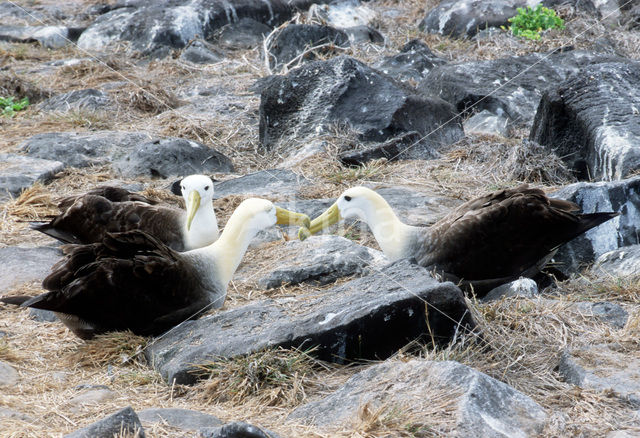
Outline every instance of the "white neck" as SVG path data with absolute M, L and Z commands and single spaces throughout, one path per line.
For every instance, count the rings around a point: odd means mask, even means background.
M 394 261 L 409 256 L 408 252 L 410 248 L 411 239 L 415 232 L 415 227 L 407 225 L 401 222 L 387 202 L 381 198 L 371 203 L 371 207 L 365 210 L 366 217 L 364 219 L 372 231 L 377 242 L 384 253 L 390 260 Z
M 185 250 L 189 250 L 203 247 L 209 245 L 218 239 L 219 233 L 217 219 L 211 201 L 203 200 L 200 207 L 197 209 L 189 231 L 186 227 L 186 214 L 183 226 L 183 234 L 185 237 Z

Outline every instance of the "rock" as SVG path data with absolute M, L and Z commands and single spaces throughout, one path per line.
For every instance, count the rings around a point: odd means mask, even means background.
M 275 270 L 271 270 L 265 275 L 257 280 L 258 285 L 265 289 L 275 288 L 285 284 L 295 285 L 304 282 L 310 282 L 321 285 L 331 283 L 339 278 L 351 275 L 362 274 L 368 265 L 374 261 L 374 257 L 385 258 L 380 254 L 374 254 L 374 250 L 357 244 L 346 238 L 330 235 L 314 236 L 304 242 L 297 240 L 287 242 L 278 252 L 278 256 L 281 260 Z
M 606 211 L 614 211 L 619 212 L 620 216 L 608 221 L 603 224 L 588 231 L 560 247 L 554 258 L 555 262 L 560 264 L 563 270 L 575 271 L 594 261 L 604 253 L 637 243 L 637 237 L 640 233 L 640 176 L 621 181 L 590 183 L 578 183 L 567 186 L 550 196 L 568 200 L 578 204 L 582 212 L 587 213 Z
M 123 156 L 114 163 L 115 169 L 122 175 L 126 177 L 151 176 L 165 178 L 193 174 L 224 172 L 233 172 L 233 166 L 231 161 L 228 157 L 205 145 L 196 141 L 177 138 L 166 138 L 146 142 L 133 147 L 129 153 Z
M 463 126 L 466 133 L 480 134 L 497 135 L 508 137 L 510 133 L 509 119 L 503 115 L 496 115 L 487 110 L 482 110 L 472 116 L 464 122 Z
M 378 31 L 372 27 L 363 25 L 354 26 L 341 29 L 344 33 L 348 35 L 350 43 L 354 44 L 366 42 L 370 42 L 378 44 L 383 44 L 385 40 L 383 35 Z
M 224 426 L 212 428 L 204 428 L 199 431 L 201 437 L 204 438 L 280 438 L 280 436 L 266 429 L 257 427 L 244 422 L 238 422 L 240 421 L 226 424 Z
M 200 41 L 195 41 L 182 51 L 179 59 L 197 64 L 213 64 L 221 61 L 222 59 L 219 55 L 215 53 L 210 45 Z
M 415 152 L 411 150 L 420 144 L 422 137 L 415 132 L 402 134 L 371 147 L 364 149 L 356 149 L 340 153 L 338 157 L 342 164 L 348 166 L 356 166 L 363 165 L 373 160 L 384 159 L 388 161 L 393 161 L 407 157 Z M 422 159 L 439 157 L 435 149 L 430 149 L 420 148 L 421 157 Z
M 640 62 L 617 62 L 615 63 L 601 63 L 586 67 L 563 82 L 547 89 L 540 102 L 529 137 L 560 156 L 576 173 L 580 180 L 619 180 L 636 173 L 640 168 Z
M 90 110 L 94 111 L 104 109 L 113 103 L 108 94 L 102 91 L 94 89 L 81 89 L 57 95 L 50 98 L 39 104 L 38 108 L 43 111 L 53 111 L 66 112 L 72 110 Z
M 78 38 L 84 29 L 80 28 L 69 28 L 62 26 L 26 26 L 0 25 L 0 41 L 5 41 L 25 43 L 38 42 L 43 46 L 49 49 L 59 49 L 78 40 Z
M 618 249 L 603 254 L 597 259 L 596 264 L 592 267 L 591 271 L 600 277 L 604 275 L 630 279 L 640 277 L 640 244 L 625 246 Z
M 49 273 L 52 266 L 62 257 L 62 253 L 59 248 L 43 246 L 34 248 L 13 246 L 9 247 L 0 248 L 0 293 L 7 291 L 13 287 L 27 282 L 43 280 Z
M 232 22 L 223 26 L 219 30 L 214 37 L 214 41 L 221 47 L 231 49 L 248 49 L 260 47 L 264 38 L 272 31 L 271 27 L 246 16 L 236 22 Z
M 583 388 L 607 392 L 611 392 L 620 398 L 631 403 L 640 408 L 640 377 L 637 371 L 640 366 L 640 359 L 636 351 L 631 354 L 627 351 L 622 351 L 620 346 L 613 344 L 599 344 L 570 349 L 563 352 L 558 368 L 559 373 L 567 382 Z
M 412 90 L 350 57 L 341 56 L 327 61 L 312 62 L 292 71 L 286 76 L 276 76 L 266 84 L 261 93 L 260 116 L 260 142 L 268 150 L 284 140 L 291 139 L 301 143 L 301 139 L 311 136 L 315 137 L 335 124 L 347 124 L 366 141 L 382 141 L 404 133 L 414 131 L 425 138 L 402 154 L 401 158 L 412 158 L 431 157 L 435 148 L 458 141 L 463 135 L 462 127 L 453 107 L 439 98 L 418 96 Z
M 473 104 L 473 112 L 488 111 L 498 116 L 506 117 L 517 126 L 530 126 L 543 93 L 549 86 L 561 82 L 584 66 L 618 60 L 615 56 L 575 50 L 570 50 L 549 55 L 544 53 L 533 53 L 528 55 L 490 60 L 451 63 L 434 67 L 424 79 L 417 86 L 418 90 L 429 95 L 437 95 L 454 105 L 458 111 L 467 111 Z
M 58 321 L 58 319 L 54 312 L 46 310 L 41 309 L 29 308 L 29 315 L 32 320 L 39 322 L 54 322 Z
M 569 307 L 584 315 L 595 318 L 617 329 L 622 329 L 626 324 L 628 320 L 629 314 L 623 307 L 616 303 L 610 302 L 577 302 Z
M 19 380 L 19 375 L 17 371 L 10 365 L 4 361 L 0 361 L 0 387 L 12 386 L 16 385 Z
M 311 183 L 307 179 L 302 176 L 296 174 L 290 170 L 282 169 L 271 169 L 260 171 L 236 178 L 214 183 L 214 199 L 218 199 L 230 195 L 250 195 L 259 196 L 276 197 L 283 199 L 297 195 L 304 186 Z
M 623 16 L 621 22 L 621 24 L 625 26 L 626 29 L 631 30 L 637 30 L 640 26 L 640 5 L 635 5 L 630 9 L 623 12 Z
M 114 44 L 129 42 L 131 49 L 157 57 L 166 56 L 171 50 L 185 47 L 187 43 L 197 37 L 208 40 L 215 31 L 226 24 L 248 17 L 271 26 L 275 26 L 289 19 L 298 8 L 304 8 L 311 4 L 311 0 L 286 1 L 280 0 L 261 1 L 245 0 L 196 0 L 187 3 L 170 0 L 160 0 L 152 2 L 141 2 L 130 7 L 124 7 L 112 10 L 100 16 L 83 32 L 78 41 L 79 47 L 86 50 L 104 50 Z
M 511 297 L 518 296 L 531 298 L 536 296 L 539 294 L 537 283 L 533 280 L 529 278 L 521 278 L 519 279 L 502 285 L 493 289 L 480 300 L 484 302 L 494 301 L 503 297 Z
M 142 423 L 147 424 L 162 423 L 183 430 L 196 430 L 201 428 L 214 427 L 219 426 L 223 424 L 221 420 L 214 416 L 197 411 L 188 409 L 168 408 L 150 408 L 138 412 L 138 416 Z
M 425 43 L 418 39 L 414 39 L 405 44 L 401 49 L 400 53 L 394 56 L 386 57 L 380 62 L 375 65 L 375 68 L 396 79 L 403 82 L 411 80 L 416 82 L 421 80 L 436 66 L 446 64 L 447 61 L 434 54 Z
M 64 436 L 64 438 L 111 438 L 114 436 L 134 436 L 137 438 L 145 438 L 144 430 L 137 415 L 131 407 L 127 407 L 111 415 L 72 433 Z
M 45 159 L 34 158 L 16 154 L 0 154 L 0 201 L 5 201 L 11 197 L 18 197 L 22 191 L 29 188 L 36 182 L 47 182 L 57 173 L 63 170 L 64 166 L 60 161 L 56 161 Z
M 74 397 L 67 402 L 70 405 L 74 407 L 80 407 L 88 405 L 98 405 L 102 403 L 116 398 L 117 394 L 113 391 L 105 387 L 96 387 L 94 388 L 89 388 L 80 394 Z
M 18 411 L 13 410 L 8 408 L 0 407 L 0 424 L 3 419 L 13 419 L 29 423 L 36 423 L 36 420 L 32 417 L 28 415 Z
M 124 155 L 136 145 L 150 141 L 151 137 L 147 134 L 119 131 L 100 131 L 96 132 L 77 133 L 71 132 L 36 134 L 21 144 L 20 150 L 31 156 L 44 159 L 52 159 L 63 162 L 65 166 L 82 167 L 107 164 Z
M 414 359 L 407 362 L 389 361 L 375 365 L 351 377 L 343 387 L 321 400 L 304 405 L 294 410 L 288 418 L 321 427 L 336 428 L 356 419 L 359 408 L 367 403 L 374 410 L 384 406 L 400 408 L 402 412 L 418 415 L 422 412 L 435 412 L 429 405 L 436 402 L 439 406 L 450 401 L 452 407 L 448 413 L 446 408 L 438 408 L 437 415 L 453 415 L 455 423 L 452 430 L 434 430 L 434 435 L 452 436 L 469 437 L 523 437 L 540 435 L 546 422 L 547 415 L 542 407 L 526 395 L 503 383 L 469 367 L 453 361 L 431 361 Z
M 305 60 L 311 60 L 315 59 L 315 51 L 325 56 L 336 52 L 336 48 L 345 48 L 350 45 L 349 36 L 344 32 L 333 27 L 313 24 L 289 24 L 271 38 L 267 47 L 270 67 L 275 70 L 285 70 L 289 67 L 300 64 Z M 323 47 L 310 52 L 309 49 L 323 45 Z
M 202 376 L 196 370 L 198 364 L 208 363 L 213 357 L 230 358 L 257 352 L 266 348 L 292 348 L 319 346 L 312 353 L 322 360 L 337 361 L 386 358 L 410 341 L 426 335 L 429 326 L 436 342 L 446 345 L 459 330 L 473 329 L 475 325 L 466 306 L 462 292 L 451 283 L 439 283 L 423 268 L 404 259 L 378 271 L 327 290 L 314 292 L 313 296 L 265 300 L 184 323 L 151 342 L 145 351 L 146 358 L 168 382 L 183 384 L 193 383 Z M 428 305 L 428 326 L 425 318 L 425 300 Z

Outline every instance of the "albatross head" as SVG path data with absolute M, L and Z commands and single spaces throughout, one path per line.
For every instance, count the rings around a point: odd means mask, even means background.
M 238 206 L 229 220 L 229 223 L 244 223 L 247 229 L 256 232 L 276 224 L 293 225 L 298 225 L 304 227 L 310 226 L 310 220 L 308 216 L 304 214 L 289 211 L 276 206 L 270 201 L 258 198 L 251 198 L 244 201 Z
M 213 194 L 213 183 L 211 179 L 204 175 L 191 175 L 184 178 L 181 182 L 181 190 L 187 209 L 187 224 L 186 222 L 187 231 L 189 231 L 194 218 L 197 212 L 201 206 L 206 206 L 211 205 Z

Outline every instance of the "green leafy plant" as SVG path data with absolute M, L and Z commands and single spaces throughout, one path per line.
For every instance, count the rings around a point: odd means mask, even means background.
M 508 20 L 511 24 L 510 29 L 513 35 L 520 36 L 528 39 L 537 40 L 541 37 L 540 33 L 544 30 L 551 29 L 564 29 L 564 20 L 557 16 L 555 11 L 538 4 L 533 10 L 529 5 L 525 8 L 517 8 L 518 14 Z
M 16 102 L 13 97 L 4 98 L 0 96 L 0 109 L 3 116 L 9 117 L 13 117 L 17 111 L 25 110 L 29 105 L 29 99 L 26 97 Z

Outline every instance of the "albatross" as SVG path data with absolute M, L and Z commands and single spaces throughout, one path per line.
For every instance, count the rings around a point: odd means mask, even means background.
M 619 214 L 614 212 L 604 212 L 588 214 L 577 213 L 579 207 L 571 202 L 547 197 L 543 191 L 523 185 L 517 188 L 497 191 L 466 202 L 429 227 L 410 226 L 401 222 L 384 198 L 372 190 L 364 187 L 356 187 L 346 190 L 331 207 L 312 221 L 309 229 L 301 228 L 298 235 L 301 240 L 345 218 L 358 218 L 367 224 L 385 255 L 390 259 L 413 258 L 419 264 L 440 273 L 444 279 L 451 280 L 481 297 L 497 286 L 514 280 L 522 276 L 534 277 L 554 255 L 559 246 Z
M 259 231 L 276 224 L 284 224 L 310 227 L 309 216 L 281 209 L 265 199 L 252 198 L 242 202 L 233 213 L 219 239 L 208 246 L 184 252 L 176 252 L 156 238 L 139 230 L 106 234 L 101 242 L 90 244 L 72 244 L 62 246 L 65 257 L 58 262 L 43 282 L 43 287 L 49 291 L 34 297 L 17 296 L 0 298 L 5 303 L 53 311 L 72 332 L 82 339 L 90 339 L 96 334 L 112 331 L 130 330 L 139 335 L 158 335 L 184 321 L 195 317 L 208 309 L 221 307 L 225 300 L 228 284 L 241 261 L 251 240 Z
M 65 198 L 57 205 L 63 212 L 47 223 L 38 223 L 31 226 L 34 229 L 66 243 L 93 243 L 102 241 L 106 233 L 123 232 L 137 229 L 153 236 L 177 251 L 184 251 L 199 248 L 213 243 L 219 236 L 217 220 L 212 204 L 213 184 L 210 178 L 204 175 L 190 175 L 181 180 L 181 191 L 186 204 L 186 211 L 165 206 L 155 205 L 156 202 L 138 194 L 120 188 L 112 187 L 97 188 L 83 195 Z

